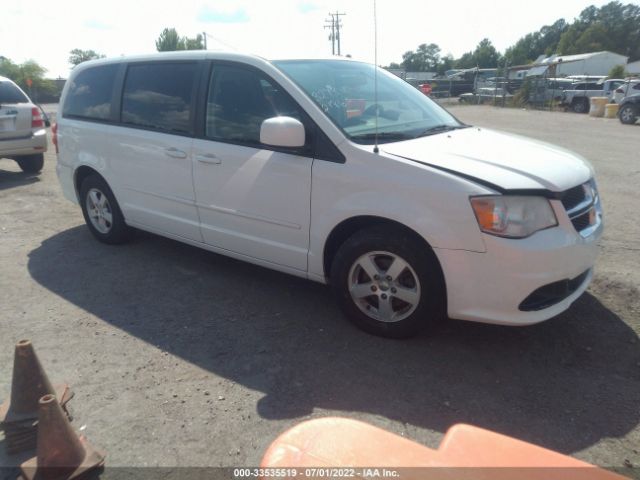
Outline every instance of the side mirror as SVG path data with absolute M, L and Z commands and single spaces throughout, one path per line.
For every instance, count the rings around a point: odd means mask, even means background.
M 302 147 L 305 143 L 305 130 L 303 124 L 298 120 L 291 117 L 281 116 L 267 119 L 262 122 L 260 133 L 260 142 L 266 145 L 281 147 Z

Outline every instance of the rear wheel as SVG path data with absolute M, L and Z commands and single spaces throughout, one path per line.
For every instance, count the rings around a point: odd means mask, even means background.
M 576 113 L 586 113 L 588 110 L 589 106 L 588 99 L 586 98 L 581 98 L 577 99 L 574 99 L 572 103 L 572 110 Z
M 34 154 L 32 155 L 28 155 L 17 157 L 16 161 L 23 172 L 28 173 L 37 173 L 41 171 L 44 165 L 44 154 Z
M 637 114 L 635 110 L 632 105 L 624 105 L 620 110 L 619 115 L 620 121 L 624 124 L 632 124 L 636 122 L 637 118 Z
M 86 223 L 94 237 L 103 243 L 112 244 L 119 244 L 128 241 L 134 230 L 127 226 L 119 206 L 108 184 L 101 176 L 93 174 L 83 180 L 80 191 L 80 203 Z
M 403 338 L 412 336 L 444 317 L 444 290 L 440 266 L 432 250 L 408 231 L 400 228 L 372 227 L 357 232 L 340 247 L 332 263 L 331 282 L 340 305 L 351 321 L 364 331 L 387 338 Z

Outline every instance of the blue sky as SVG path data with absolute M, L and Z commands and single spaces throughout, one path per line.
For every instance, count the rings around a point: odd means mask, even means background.
M 231 11 L 218 10 L 207 5 L 203 5 L 198 13 L 197 18 L 198 21 L 204 23 L 241 23 L 248 22 L 250 18 L 249 15 L 245 9 L 241 8 Z

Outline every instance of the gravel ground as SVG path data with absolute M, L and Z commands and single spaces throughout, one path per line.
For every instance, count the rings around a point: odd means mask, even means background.
M 405 341 L 384 340 L 361 333 L 344 320 L 326 287 L 217 255 L 142 232 L 129 246 L 111 247 L 95 242 L 84 225 L 79 208 L 63 199 L 55 174 L 55 156 L 49 151 L 44 171 L 38 176 L 22 175 L 12 161 L 0 160 L 0 399 L 9 395 L 14 342 L 25 337 L 32 340 L 52 382 L 71 382 L 76 395 L 71 404 L 75 426 L 108 452 L 109 466 L 242 466 L 258 464 L 264 450 L 280 432 L 306 418 L 336 415 L 363 420 L 435 448 L 449 426 L 462 421 L 510 435 L 607 467 L 640 466 L 640 315 L 638 253 L 640 246 L 640 226 L 633 211 L 640 202 L 640 126 L 623 126 L 616 120 L 595 119 L 582 115 L 470 106 L 450 108 L 461 119 L 472 124 L 524 134 L 576 150 L 595 164 L 604 205 L 607 225 L 593 286 L 569 311 L 543 324 L 525 328 L 510 328 L 451 321 L 432 335 Z M 23 458 L 5 456 L 0 435 L 0 465 L 16 465 Z

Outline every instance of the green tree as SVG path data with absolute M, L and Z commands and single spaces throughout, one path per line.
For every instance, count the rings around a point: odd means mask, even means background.
M 184 37 L 180 37 L 175 28 L 165 28 L 155 42 L 157 51 L 161 52 L 166 51 L 193 50 L 204 50 L 204 39 L 201 33 L 194 38 Z
M 497 67 L 501 59 L 501 56 L 488 38 L 484 38 L 478 45 L 473 53 L 474 60 L 479 68 L 492 68 Z
M 184 37 L 183 39 L 185 50 L 204 50 L 204 39 L 202 34 L 197 34 L 196 38 L 192 38 Z
M 4 76 L 11 79 L 37 101 L 38 94 L 43 93 L 51 93 L 55 91 L 55 86 L 54 82 L 43 77 L 47 70 L 36 62 L 31 59 L 21 64 L 17 64 L 6 58 L 0 59 L 0 75 Z M 28 85 L 28 80 L 31 80 L 31 86 Z
M 444 73 L 448 70 L 449 70 L 453 69 L 455 61 L 454 57 L 450 54 L 445 55 L 447 56 L 442 57 L 440 62 L 437 67 L 437 71 L 438 75 L 444 75 Z
M 575 54 L 576 52 L 575 44 L 581 33 L 578 26 L 572 24 L 562 35 L 557 47 L 556 52 L 561 55 L 566 55 Z
M 541 53 L 539 45 L 540 39 L 540 35 L 539 31 L 534 33 L 530 33 L 518 40 L 515 45 L 508 48 L 505 52 L 505 57 L 510 65 L 525 65 L 536 59 Z
M 568 23 L 563 19 L 556 20 L 556 22 L 549 26 L 544 26 L 539 30 L 540 38 L 536 46 L 536 51 L 532 53 L 534 54 L 532 60 L 533 60 L 543 53 L 548 56 L 556 53 L 557 46 L 563 33 L 568 29 Z
M 474 58 L 473 52 L 467 52 L 460 57 L 460 58 L 455 61 L 455 67 L 461 69 L 475 68 L 477 65 Z
M 432 42 L 431 44 L 423 44 L 419 45 L 416 51 L 408 51 L 403 54 L 403 60 L 401 64 L 403 68 L 408 71 L 424 72 L 429 71 L 436 71 L 440 61 L 440 47 Z
M 182 40 L 179 36 L 175 28 L 165 28 L 161 33 L 159 37 L 155 43 L 158 52 L 167 51 L 171 51 L 184 50 Z
M 625 65 L 616 65 L 610 70 L 608 74 L 608 78 L 619 79 L 624 79 L 628 74 L 625 69 Z
M 578 53 L 585 53 L 606 50 L 613 50 L 615 47 L 611 42 L 606 29 L 601 23 L 594 23 L 587 28 L 577 39 L 574 45 L 574 50 Z
M 102 58 L 105 58 L 105 55 L 97 53 L 93 50 L 84 50 L 76 48 L 70 51 L 70 55 L 68 60 L 71 65 L 76 66 L 81 63 L 90 60 Z
M 478 44 L 473 52 L 467 52 L 455 61 L 456 68 L 466 69 L 475 67 L 484 68 L 496 68 L 501 60 L 501 55 L 495 48 L 489 39 L 485 38 Z
M 618 1 L 613 1 L 599 8 L 591 6 L 583 10 L 580 15 L 562 34 L 556 52 L 564 55 L 586 53 L 601 50 L 608 50 L 628 56 L 631 61 L 640 59 L 640 6 L 633 4 L 624 5 Z

